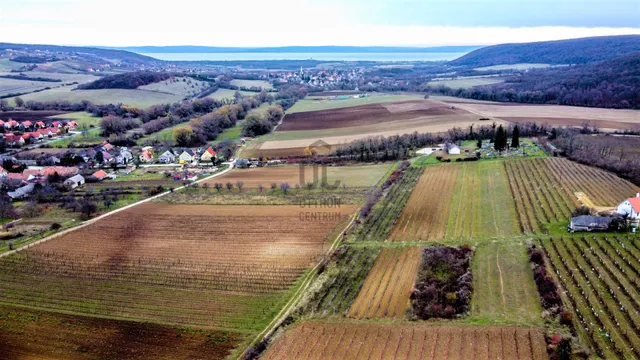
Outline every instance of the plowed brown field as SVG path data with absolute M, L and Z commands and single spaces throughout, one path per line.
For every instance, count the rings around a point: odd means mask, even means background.
M 281 294 L 290 288 L 303 271 L 313 265 L 328 247 L 328 234 L 340 223 L 345 223 L 355 207 L 344 205 L 316 218 L 300 217 L 301 212 L 314 211 L 296 206 L 208 206 L 147 203 L 113 215 L 90 225 L 0 260 L 0 290 L 4 302 L 79 313 L 180 324 L 216 326 L 231 329 L 259 329 L 282 304 Z
M 541 360 L 548 359 L 545 342 L 542 332 L 536 328 L 515 327 L 451 326 L 386 324 L 378 323 L 346 323 L 306 322 L 286 332 L 278 338 L 261 359 L 293 359 L 297 360 L 312 359 L 429 359 L 433 360 L 448 359 L 526 359 Z
M 327 110 L 292 113 L 286 116 L 276 131 L 286 131 L 313 130 L 339 128 L 378 124 L 391 121 L 408 120 L 428 116 L 455 115 L 468 113 L 467 111 L 459 109 L 454 109 L 440 102 L 435 102 L 427 100 L 420 101 L 411 101 L 387 104 L 375 104 Z
M 404 318 L 406 310 L 409 304 L 409 296 L 416 277 L 421 258 L 421 248 L 406 247 L 399 249 L 385 248 L 380 253 L 361 290 L 349 311 L 349 317 L 358 318 Z

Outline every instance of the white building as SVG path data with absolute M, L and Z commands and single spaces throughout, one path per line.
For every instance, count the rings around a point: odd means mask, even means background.
M 623 216 L 628 216 L 628 219 L 637 221 L 640 220 L 640 193 L 636 193 L 636 197 L 627 199 L 620 203 L 617 208 L 617 213 Z
M 450 145 L 448 148 L 448 154 L 453 155 L 459 155 L 461 152 L 461 148 L 456 145 Z
M 84 184 L 86 180 L 79 174 L 72 177 L 71 177 L 64 181 L 64 185 L 68 186 L 72 189 Z

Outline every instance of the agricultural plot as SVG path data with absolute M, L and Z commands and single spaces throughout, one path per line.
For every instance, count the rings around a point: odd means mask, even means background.
M 264 89 L 272 89 L 273 87 L 269 82 L 262 80 L 254 80 L 236 79 L 231 80 L 231 84 L 235 86 L 247 88 L 258 87 Z
M 62 359 L 71 360 L 126 359 L 134 360 L 153 359 L 171 360 L 190 359 L 223 359 L 245 338 L 242 334 L 222 331 L 181 328 L 161 325 L 60 314 L 42 311 L 0 306 L 0 353 L 3 359 Z
M 472 263 L 474 292 L 471 304 L 471 311 L 468 322 L 489 325 L 511 323 L 534 325 L 542 325 L 541 308 L 525 248 L 523 242 L 505 241 L 497 241 L 488 243 L 481 243 L 476 245 Z
M 381 94 L 375 94 L 367 97 L 355 99 L 352 98 L 343 100 L 331 100 L 319 97 L 299 100 L 291 108 L 287 110 L 287 114 L 302 112 L 323 110 L 359 106 L 363 105 L 406 101 L 423 99 L 423 96 L 419 95 L 403 95 Z
M 455 79 L 430 81 L 428 85 L 435 87 L 444 86 L 456 89 L 461 88 L 469 89 L 477 86 L 490 85 L 504 82 L 504 78 L 497 77 L 463 77 Z
M 386 248 L 381 251 L 360 292 L 350 309 L 348 316 L 354 318 L 404 318 L 409 304 L 409 297 L 420 264 L 422 248 L 414 247 L 406 247 L 404 248 Z
M 519 160 L 505 161 L 504 164 L 508 178 L 510 190 L 513 196 L 520 225 L 520 230 L 524 233 L 539 233 L 547 231 L 546 225 L 552 223 L 566 223 L 575 207 L 580 205 L 569 189 L 564 186 L 554 174 L 555 170 L 550 164 L 558 160 L 550 159 L 533 159 L 529 160 Z
M 281 335 L 261 359 L 398 359 L 528 359 L 539 360 L 548 359 L 543 334 L 539 329 L 522 327 L 503 327 L 412 325 L 375 323 L 315 322 L 305 322 Z
M 355 207 L 343 205 L 328 216 L 300 219 L 300 207 L 292 206 L 267 207 L 255 206 L 175 206 L 148 202 L 29 249 L 0 260 L 0 291 L 3 295 L 3 302 L 45 309 L 127 319 L 140 319 L 163 323 L 203 326 L 237 330 L 261 330 L 286 301 L 293 286 L 303 272 L 318 261 L 323 252 L 329 247 L 328 236 L 334 227 L 347 219 Z
M 561 288 L 560 292 L 565 308 L 571 312 L 576 330 L 582 341 L 590 346 L 599 357 L 607 359 L 625 359 L 640 358 L 640 317 L 638 311 L 640 304 L 640 248 L 636 239 L 617 237 L 577 237 L 564 239 L 558 238 L 540 240 L 550 264 L 550 269 L 555 275 Z
M 291 131 L 314 130 L 351 127 L 414 119 L 419 117 L 464 114 L 468 112 L 461 110 L 455 110 L 441 103 L 427 100 L 382 104 L 376 104 L 327 110 L 288 113 L 281 125 L 278 126 L 278 131 Z
M 384 241 L 395 224 L 396 220 L 403 210 L 410 196 L 415 185 L 422 173 L 422 168 L 409 167 L 404 173 L 401 179 L 397 181 L 389 188 L 386 196 L 380 201 L 374 207 L 357 234 L 355 236 L 355 241 Z
M 412 193 L 407 205 L 396 222 L 388 241 L 412 241 L 449 239 L 456 240 L 469 240 L 477 238 L 504 237 L 518 234 L 518 227 L 514 204 L 509 195 L 506 174 L 500 162 L 475 162 L 469 163 L 445 165 L 424 168 L 424 172 Z
M 57 82 L 36 81 L 30 80 L 14 79 L 4 78 L 0 78 L 0 96 L 4 96 L 13 94 L 28 93 L 33 91 L 38 90 L 44 89 L 48 87 L 56 87 L 61 85 L 61 83 Z
M 303 313 L 318 317 L 345 315 L 358 294 L 370 270 L 374 264 L 380 249 L 376 247 L 360 247 L 342 246 L 335 253 L 325 270 L 311 288 L 309 298 L 299 310 Z
M 186 77 L 177 77 L 138 87 L 138 89 L 143 90 L 178 95 L 184 97 L 191 97 L 197 95 L 210 86 L 208 82 L 193 79 Z
M 320 185 L 324 178 L 328 185 L 341 187 L 345 186 L 349 188 L 357 187 L 370 187 L 376 185 L 382 176 L 387 173 L 392 163 L 375 165 L 331 167 L 309 166 L 302 167 L 295 165 L 290 165 L 265 167 L 246 169 L 236 169 L 220 177 L 215 178 L 206 182 L 210 185 L 217 183 L 226 184 L 228 181 L 235 185 L 237 181 L 242 181 L 247 189 L 252 188 L 257 188 L 259 184 L 268 190 L 273 182 L 278 186 L 282 183 L 287 183 L 293 188 L 297 183 L 303 187 L 308 183 L 316 183 Z
M 553 158 L 545 160 L 553 171 L 554 176 L 564 187 L 570 189 L 575 194 L 575 192 L 584 192 L 594 204 L 599 207 L 606 207 L 617 206 L 622 200 L 634 196 L 640 189 L 636 186 L 629 182 L 620 178 L 613 174 L 597 168 L 579 164 L 563 158 Z
M 20 96 L 23 100 L 27 101 L 31 100 L 38 101 L 68 101 L 72 103 L 78 103 L 84 100 L 88 100 L 95 104 L 115 104 L 122 103 L 128 105 L 142 107 L 146 107 L 157 104 L 180 102 L 184 98 L 178 95 L 137 89 L 107 89 L 85 90 L 78 90 L 70 91 L 76 86 L 66 86 Z
M 442 239 L 445 234 L 447 218 L 459 167 L 442 165 L 426 168 L 415 187 L 405 207 L 389 237 L 389 241 L 422 240 L 435 240 Z

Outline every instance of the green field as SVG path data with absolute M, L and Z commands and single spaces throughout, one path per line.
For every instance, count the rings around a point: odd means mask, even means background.
M 417 100 L 423 99 L 424 95 L 402 95 L 374 94 L 364 98 L 340 100 L 328 100 L 321 98 L 306 98 L 295 103 L 296 104 L 286 111 L 289 113 L 324 110 L 357 106 L 371 104 L 394 102 L 402 101 Z
M 489 85 L 494 84 L 500 83 L 504 81 L 504 79 L 497 77 L 484 77 L 480 78 L 463 78 L 448 80 L 440 80 L 427 82 L 429 86 L 444 86 L 452 88 L 471 88 L 477 86 Z
M 248 88 L 255 87 L 259 87 L 266 90 L 272 89 L 273 87 L 269 82 L 262 80 L 252 80 L 236 79 L 231 80 L 231 84 L 235 86 Z
M 133 106 L 146 107 L 157 104 L 180 102 L 184 98 L 178 95 L 161 93 L 160 92 L 135 89 L 108 89 L 86 90 L 71 90 L 75 87 L 68 86 L 20 96 L 23 100 L 27 101 L 31 100 L 38 101 L 52 101 L 65 100 L 74 103 L 78 103 L 83 100 L 87 100 L 97 104 L 116 104 L 120 103 Z
M 80 144 L 84 143 L 89 144 L 93 144 L 100 143 L 105 139 L 100 135 L 102 131 L 98 128 L 94 128 L 77 135 L 71 136 L 67 136 L 58 140 L 52 141 L 50 145 L 57 148 L 67 148 L 70 143 Z
M 99 127 L 101 118 L 94 117 L 90 114 L 81 110 L 80 112 L 76 112 L 59 115 L 50 116 L 49 118 L 54 119 L 70 119 L 77 122 L 80 130 L 84 127 L 88 128 L 92 125 L 95 127 Z
M 205 97 L 210 98 L 211 98 L 219 100 L 230 99 L 234 99 L 234 97 L 236 90 L 227 89 L 223 88 L 221 88 L 209 95 Z M 243 91 L 238 91 L 244 96 L 251 96 L 256 94 L 255 92 Z
M 138 87 L 138 90 L 144 90 L 176 95 L 184 97 L 191 97 L 197 95 L 210 86 L 208 82 L 196 80 L 188 77 L 176 77 L 159 82 Z

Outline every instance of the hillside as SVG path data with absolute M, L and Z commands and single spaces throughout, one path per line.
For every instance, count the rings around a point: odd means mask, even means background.
M 606 61 L 579 65 L 532 70 L 509 78 L 503 83 L 466 89 L 455 89 L 444 87 L 432 88 L 434 92 L 453 96 L 483 100 L 540 104 L 553 104 L 594 107 L 640 109 L 640 51 Z
M 448 52 L 465 53 L 480 48 L 480 46 L 451 46 L 429 47 L 395 47 L 373 46 L 362 47 L 358 46 L 296 46 L 274 47 L 224 47 L 202 46 L 141 46 L 137 47 L 132 47 L 114 48 L 117 49 L 140 53 L 439 53 Z
M 103 59 L 116 60 L 132 64 L 160 64 L 162 61 L 146 56 L 127 51 L 87 47 L 62 46 L 52 45 L 28 44 L 0 43 L 0 51 L 9 49 L 18 50 L 22 50 L 31 52 L 36 50 L 60 53 L 70 53 L 80 55 L 86 55 L 98 57 Z
M 504 44 L 485 47 L 474 51 L 450 62 L 451 65 L 478 67 L 506 64 L 531 63 L 552 64 L 582 64 L 590 62 L 606 60 L 629 54 L 640 50 L 640 35 L 624 35 L 622 36 L 613 36 L 595 37 L 565 40 L 538 42 L 518 44 Z
M 92 82 L 79 86 L 78 89 L 83 89 L 87 90 L 94 89 L 135 89 L 142 86 L 166 80 L 175 75 L 168 73 L 164 73 L 144 71 L 132 72 L 114 75 L 106 76 Z

